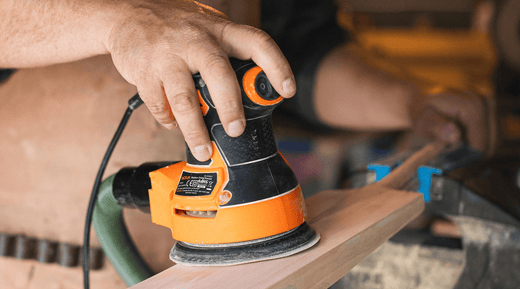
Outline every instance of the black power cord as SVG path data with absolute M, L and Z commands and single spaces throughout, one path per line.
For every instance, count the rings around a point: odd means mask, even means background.
M 143 102 L 138 94 L 136 94 L 128 101 L 128 107 L 111 141 L 103 158 L 95 180 L 89 203 L 87 211 L 84 230 L 83 251 L 83 257 L 82 261 L 84 282 L 84 288 L 89 289 L 90 253 L 90 235 L 93 213 L 103 176 L 107 165 L 113 151 L 133 111 L 139 107 Z

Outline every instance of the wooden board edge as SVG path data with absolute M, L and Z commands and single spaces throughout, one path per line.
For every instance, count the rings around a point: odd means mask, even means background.
M 355 237 L 348 240 L 318 259 L 314 262 L 300 269 L 281 281 L 269 287 L 273 289 L 307 289 L 328 288 L 351 270 L 359 262 L 400 230 L 413 219 L 420 215 L 423 211 L 425 206 L 423 198 L 421 194 L 413 193 L 418 195 L 412 201 L 376 223 L 365 229 Z M 324 259 L 333 259 L 328 261 L 322 266 L 316 266 L 315 262 L 320 262 L 320 258 L 322 263 Z M 409 218 L 412 214 L 413 218 Z M 368 250 L 365 246 L 369 246 Z

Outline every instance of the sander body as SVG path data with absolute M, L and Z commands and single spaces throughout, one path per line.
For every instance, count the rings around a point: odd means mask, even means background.
M 213 154 L 207 162 L 201 162 L 195 159 L 187 146 L 187 161 L 174 164 L 150 173 L 151 187 L 149 191 L 151 217 L 154 223 L 171 228 L 173 238 L 178 241 L 171 250 L 170 257 L 176 263 L 196 266 L 232 265 L 289 256 L 316 245 L 320 237 L 306 222 L 306 210 L 303 196 L 298 180 L 287 162 L 278 150 L 272 127 L 272 112 L 283 99 L 272 87 L 264 72 L 252 62 L 230 59 L 240 85 L 246 120 L 245 132 L 238 137 L 230 137 L 225 132 L 205 83 L 199 74 L 194 76 L 200 105 L 213 147 Z

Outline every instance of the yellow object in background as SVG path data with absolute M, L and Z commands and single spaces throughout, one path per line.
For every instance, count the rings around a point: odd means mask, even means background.
M 419 19 L 413 27 L 382 27 L 371 24 L 370 13 L 353 12 L 349 13 L 343 11 L 338 14 L 338 22 L 354 36 L 352 47 L 356 52 L 367 64 L 418 85 L 424 95 L 449 91 L 458 92 L 469 90 L 485 95 L 491 95 L 493 91 L 492 74 L 497 62 L 497 55 L 491 36 L 488 32 L 484 32 L 468 29 L 450 29 L 433 27 L 426 21 Z

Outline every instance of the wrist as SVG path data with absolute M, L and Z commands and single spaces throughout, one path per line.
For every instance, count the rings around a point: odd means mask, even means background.
M 114 1 L 109 3 L 106 3 L 105 7 L 101 8 L 98 17 L 100 25 L 99 26 L 99 33 L 100 39 L 98 40 L 102 45 L 103 50 L 101 54 L 109 54 L 113 53 L 113 46 L 114 32 L 120 27 L 124 25 L 125 19 L 129 18 L 128 14 L 131 14 L 132 5 L 126 1 Z

